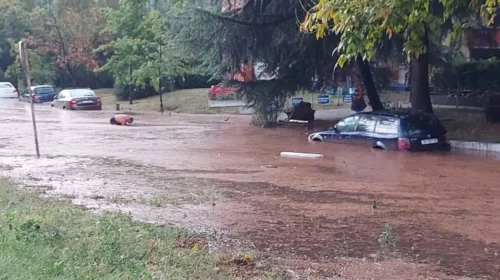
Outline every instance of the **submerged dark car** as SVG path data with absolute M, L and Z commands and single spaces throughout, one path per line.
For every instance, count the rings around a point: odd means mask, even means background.
M 48 85 L 44 85 L 40 86 L 33 86 L 31 87 L 33 103 L 38 103 L 51 102 L 53 101 L 55 96 L 56 96 L 56 90 L 54 86 Z M 26 89 L 20 94 L 19 99 L 19 101 L 30 102 L 30 99 L 29 94 L 27 89 Z
M 388 150 L 397 150 L 418 151 L 441 150 L 450 151 L 450 145 L 447 136 L 447 131 L 440 121 L 433 115 L 424 113 L 412 114 L 408 111 L 384 111 L 380 112 L 365 112 L 356 114 L 343 119 L 334 127 L 326 131 L 314 133 L 309 136 L 309 141 L 327 141 L 332 142 L 367 146 L 373 148 Z

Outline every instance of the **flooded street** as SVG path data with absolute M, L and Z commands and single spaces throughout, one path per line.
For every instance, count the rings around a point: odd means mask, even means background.
M 147 222 L 185 227 L 209 235 L 214 249 L 225 250 L 238 248 L 260 252 L 270 265 L 279 265 L 317 276 L 344 279 L 500 279 L 500 161 L 497 155 L 482 155 L 465 152 L 442 154 L 391 152 L 353 146 L 307 142 L 307 134 L 314 131 L 303 128 L 260 129 L 249 125 L 250 119 L 246 116 L 164 115 L 149 113 L 134 115 L 136 122 L 130 127 L 110 126 L 109 120 L 115 112 L 76 112 L 53 109 L 47 105 L 37 106 L 37 114 L 41 159 L 36 159 L 28 103 L 0 99 L 0 173 L 11 177 L 22 186 L 42 188 L 47 195 L 65 197 L 96 211 L 120 211 Z M 279 157 L 281 151 L 322 153 L 325 158 L 318 160 L 286 159 Z M 396 242 L 395 246 L 381 247 L 378 240 L 386 224 L 391 226 Z M 278 168 L 264 168 L 267 164 Z

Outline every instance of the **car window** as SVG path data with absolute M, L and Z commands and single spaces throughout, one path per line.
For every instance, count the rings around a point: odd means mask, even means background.
M 446 130 L 442 124 L 435 116 L 431 115 L 421 115 L 417 116 L 412 116 L 404 120 L 404 124 L 405 130 L 408 136 L 417 136 L 430 133 L 437 134 L 446 134 Z
M 55 93 L 55 89 L 51 87 L 43 87 L 39 88 L 36 88 L 34 89 L 34 93 L 40 95 L 47 94 L 51 94 Z
M 352 116 L 350 117 L 349 117 L 340 121 L 336 126 L 337 133 L 338 132 L 350 132 L 354 131 L 356 124 L 359 118 L 359 116 Z
M 70 93 L 71 97 L 77 98 L 84 97 L 94 97 L 95 95 L 92 91 L 86 90 L 72 90 Z
M 368 132 L 373 133 L 374 131 L 377 120 L 377 118 L 373 116 L 361 116 L 358 123 L 356 127 L 356 131 L 359 132 Z
M 375 132 L 379 134 L 399 135 L 398 130 L 399 123 L 398 119 L 385 117 L 380 117 L 376 126 Z
M 7 89 L 13 88 L 14 87 L 10 84 L 0 84 L 0 88 Z
M 60 94 L 59 92 L 58 99 L 62 99 L 67 98 L 65 96 L 65 92 L 61 92 Z

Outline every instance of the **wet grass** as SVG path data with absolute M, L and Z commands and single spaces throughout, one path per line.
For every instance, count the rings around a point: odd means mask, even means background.
M 312 93 L 308 91 L 304 91 L 306 92 L 300 92 L 293 97 L 302 98 L 303 98 L 303 102 L 310 102 L 315 110 L 322 109 L 333 109 L 344 108 L 348 108 L 352 105 L 349 103 L 343 103 L 342 98 L 338 98 L 337 96 L 332 97 L 329 104 L 320 104 L 318 103 L 318 99 L 319 93 Z M 286 107 L 292 108 L 292 99 L 290 98 L 287 103 Z
M 11 171 L 15 168 L 13 166 L 5 164 L 0 164 L 0 171 Z
M 188 232 L 175 228 L 158 228 L 150 225 L 134 222 L 126 215 L 116 214 L 95 215 L 68 202 L 39 197 L 38 193 L 16 190 L 10 181 L 0 179 L 0 273 L 0 279 L 232 279 L 229 275 L 222 272 L 216 266 L 217 260 L 215 256 L 209 254 L 206 250 L 186 249 L 181 250 L 176 248 L 176 240 L 188 236 Z
M 177 113 L 208 114 L 233 114 L 238 113 L 238 109 L 232 108 L 208 108 L 208 95 L 209 89 L 189 89 L 187 90 L 179 90 L 163 94 L 164 107 L 166 112 L 170 111 Z M 120 103 L 120 104 L 124 111 L 132 110 L 133 111 L 149 111 L 160 112 L 160 103 L 159 96 L 154 96 L 134 101 L 134 105 L 130 105 L 127 101 L 117 101 L 116 97 L 114 93 L 114 89 L 102 89 L 98 90 L 95 90 L 96 94 L 101 97 L 105 109 L 114 109 L 116 103 Z
M 206 189 L 196 190 L 196 193 L 192 192 L 188 192 L 181 190 L 177 192 L 172 192 L 170 196 L 163 195 L 128 197 L 120 196 L 118 195 L 109 197 L 108 200 L 110 203 L 119 204 L 139 204 L 156 207 L 179 206 L 188 204 L 191 205 L 212 204 L 221 199 L 222 195 L 217 190 L 209 188 L 204 188 Z
M 486 122 L 485 114 L 483 110 L 457 109 L 452 109 L 436 108 L 435 113 L 443 122 L 449 133 L 449 138 L 452 140 L 473 141 L 486 142 L 500 143 L 500 124 L 490 124 Z

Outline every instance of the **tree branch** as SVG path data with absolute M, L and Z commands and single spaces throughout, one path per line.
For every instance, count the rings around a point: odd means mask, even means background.
M 264 27 L 274 25 L 278 25 L 285 22 L 290 20 L 295 19 L 295 11 L 289 14 L 277 19 L 265 22 L 255 22 L 242 20 L 217 14 L 211 12 L 200 8 L 196 8 L 195 10 L 213 17 L 217 18 L 221 20 L 230 22 L 242 25 Z

